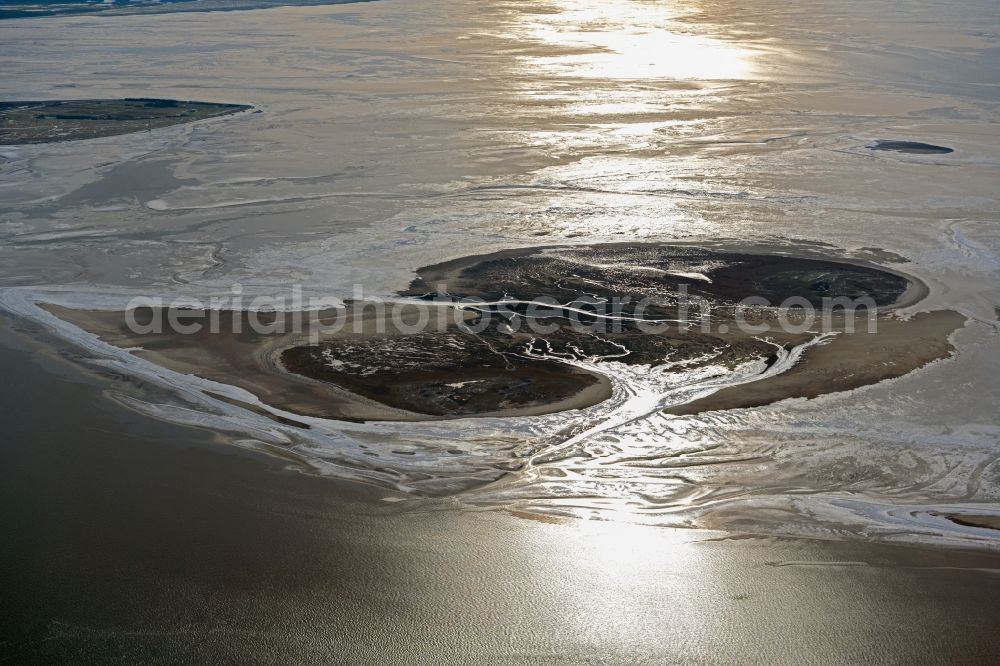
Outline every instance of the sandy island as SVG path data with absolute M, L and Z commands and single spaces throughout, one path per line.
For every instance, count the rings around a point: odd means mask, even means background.
M 838 260 L 729 252 L 669 245 L 619 245 L 515 250 L 457 260 L 422 269 L 391 317 L 370 303 L 347 303 L 347 312 L 331 310 L 303 314 L 301 327 L 289 326 L 288 313 L 258 313 L 253 316 L 266 325 L 285 320 L 285 331 L 253 333 L 248 312 L 174 310 L 180 323 L 203 322 L 197 333 L 136 333 L 128 327 L 122 312 L 85 311 L 47 304 L 45 309 L 120 348 L 142 348 L 134 353 L 167 368 L 243 388 L 265 404 L 297 415 L 348 420 L 421 420 L 478 416 L 523 416 L 588 407 L 611 397 L 611 381 L 600 372 L 600 362 L 643 364 L 681 373 L 706 365 L 733 368 L 756 359 L 772 361 L 780 348 L 788 350 L 828 333 L 825 343 L 808 347 L 799 362 L 785 372 L 725 389 L 688 403 L 667 407 L 665 412 L 678 415 L 764 405 L 787 398 L 809 398 L 896 378 L 953 352 L 947 337 L 966 321 L 958 312 L 938 311 L 901 319 L 893 311 L 918 300 L 926 293 L 922 285 L 895 272 Z M 870 333 L 865 311 L 854 317 L 839 309 L 805 327 L 800 309 L 771 306 L 738 307 L 748 295 L 775 303 L 789 297 L 817 306 L 827 298 L 870 298 L 877 331 Z M 559 294 L 558 306 L 532 309 L 540 294 Z M 148 309 L 131 313 L 141 325 L 168 313 Z M 318 332 L 339 316 L 344 326 L 337 332 Z M 429 311 L 435 324 L 413 331 Z M 630 303 L 610 310 L 605 305 L 615 297 Z M 695 312 L 680 292 L 699 301 Z M 542 335 L 525 323 L 547 328 Z M 648 300 L 641 313 L 634 303 Z M 643 325 L 660 321 L 652 332 Z M 587 360 L 587 370 L 572 362 Z M 243 405 L 268 415 L 260 406 Z

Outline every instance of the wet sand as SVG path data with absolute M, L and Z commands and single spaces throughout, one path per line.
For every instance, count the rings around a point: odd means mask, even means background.
M 869 333 L 862 325 L 853 333 L 839 332 L 834 343 L 809 347 L 796 365 L 784 373 L 743 386 L 723 389 L 707 397 L 665 409 L 665 414 L 688 415 L 711 411 L 757 407 L 792 398 L 814 398 L 824 394 L 847 391 L 902 376 L 929 363 L 948 357 L 955 350 L 948 337 L 966 323 L 966 317 L 953 311 L 936 311 L 916 315 L 908 320 L 883 316 L 877 321 L 877 333 Z
M 995 600 L 1000 592 L 1000 571 L 996 554 L 855 543 L 756 538 L 591 521 L 526 520 L 500 511 L 468 512 L 447 503 L 404 512 L 379 499 L 383 493 L 289 471 L 282 460 L 236 448 L 207 433 L 145 418 L 106 400 L 115 383 L 92 375 L 0 327 L 0 359 L 9 379 L 0 388 L 7 414 L 0 449 L 0 518 L 6 542 L 0 561 L 0 648 L 11 661 L 23 664 L 104 662 L 187 663 L 679 663 L 990 663 L 999 649 Z M 52 404 L 60 404 L 60 418 L 46 418 Z
M 1000 530 L 1000 517 L 989 515 L 983 515 L 960 513 L 944 514 L 946 518 L 959 525 L 970 527 L 984 528 L 987 529 Z

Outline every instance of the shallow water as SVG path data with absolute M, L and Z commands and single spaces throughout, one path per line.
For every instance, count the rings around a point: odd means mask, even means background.
M 12 20 L 0 23 L 6 65 L 0 88 L 3 98 L 150 96 L 252 104 L 264 111 L 154 132 L 79 142 L 0 149 L 0 305 L 77 341 L 104 371 L 135 376 L 172 389 L 174 398 L 150 400 L 140 387 L 123 388 L 116 399 L 160 418 L 225 430 L 247 445 L 289 448 L 329 475 L 368 480 L 416 499 L 458 492 L 461 501 L 634 522 L 996 546 L 994 531 L 954 525 L 932 515 L 939 508 L 997 514 L 1000 451 L 998 326 L 1000 239 L 995 190 L 1000 162 L 995 77 L 999 55 L 993 2 L 816 3 L 810 2 L 458 2 L 383 0 L 332 7 L 295 7 L 224 14 L 203 13 Z M 613 400 L 580 412 L 515 419 L 474 419 L 435 424 L 346 424 L 314 420 L 306 433 L 201 394 L 203 387 L 252 402 L 252 395 L 174 374 L 87 338 L 36 310 L 35 299 L 92 307 L 120 307 L 135 295 L 225 296 L 239 282 L 247 296 L 285 294 L 294 282 L 316 295 L 388 295 L 407 286 L 418 266 L 508 247 L 639 239 L 795 250 L 806 248 L 893 264 L 927 283 L 931 295 L 914 309 L 956 308 L 971 320 L 955 337 L 957 356 L 903 378 L 853 392 L 750 410 L 680 418 L 656 413 L 663 396 L 742 378 L 689 377 L 692 386 L 670 385 L 665 376 L 604 365 L 616 378 Z M 879 140 L 916 141 L 955 149 L 951 154 L 923 155 L 870 149 Z
M 1000 643 L 995 628 L 995 601 L 1000 585 L 994 554 L 798 539 L 730 539 L 720 532 L 658 529 L 607 521 L 524 520 L 498 511 L 425 511 L 417 506 L 378 508 L 358 489 L 284 469 L 289 462 L 222 444 L 208 433 L 143 417 L 108 400 L 104 392 L 129 381 L 94 378 L 34 340 L 15 335 L 0 318 L 0 361 L 9 380 L 0 385 L 6 436 L 0 440 L 0 520 L 6 539 L 0 569 L 0 653 L 14 663 L 284 663 L 447 664 L 753 662 L 779 664 L 923 661 L 930 653 L 965 663 L 988 663 Z M 50 402 L 62 405 L 58 418 L 37 419 L 37 409 Z

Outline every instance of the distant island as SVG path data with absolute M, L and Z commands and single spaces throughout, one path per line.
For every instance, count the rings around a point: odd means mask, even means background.
M 371 0 L 110 0 L 14 0 L 0 3 L 0 20 L 86 14 L 119 15 L 146 13 L 162 13 L 204 11 L 231 11 L 257 9 L 285 6 L 344 4 L 354 2 L 366 2 Z
M 118 100 L 108 99 L 0 102 L 0 145 L 32 144 L 98 138 L 148 130 L 230 114 L 251 109 L 248 105 L 138 98 L 127 98 Z

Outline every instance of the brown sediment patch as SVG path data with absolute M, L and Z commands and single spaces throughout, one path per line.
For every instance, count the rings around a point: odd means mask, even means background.
M 951 333 L 964 325 L 966 317 L 954 311 L 937 311 L 915 315 L 909 320 L 883 316 L 877 321 L 877 332 L 869 333 L 866 328 L 860 328 L 853 333 L 841 332 L 829 343 L 808 348 L 798 363 L 786 372 L 748 384 L 726 388 L 706 397 L 664 409 L 665 414 L 690 415 L 704 412 L 764 406 L 788 398 L 814 398 L 824 394 L 846 391 L 902 376 L 929 363 L 949 356 L 954 349 L 948 339 Z
M 896 253 L 885 250 L 881 248 L 869 247 L 860 247 L 857 252 L 864 256 L 869 258 L 874 261 L 890 263 L 903 264 L 909 263 L 909 259 Z
M 522 519 L 548 524 L 563 524 L 567 522 L 567 519 L 554 515 L 537 513 L 519 510 L 509 510 L 508 512 L 511 516 Z
M 1000 516 L 992 515 L 983 515 L 960 513 L 940 513 L 935 514 L 943 517 L 958 525 L 987 529 L 1000 530 Z
M 205 394 L 217 400 L 237 406 L 285 425 L 289 425 L 310 430 L 311 426 L 303 422 L 287 418 L 273 413 L 256 404 L 253 404 L 210 391 L 204 391 Z

